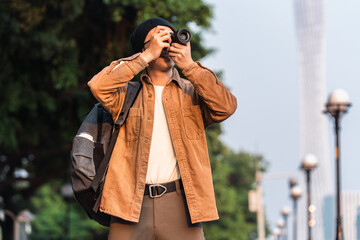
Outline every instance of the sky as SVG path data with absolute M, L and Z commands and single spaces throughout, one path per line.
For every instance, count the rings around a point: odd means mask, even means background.
M 222 81 L 229 87 L 238 100 L 238 108 L 235 114 L 222 124 L 224 132 L 222 140 L 234 150 L 262 154 L 270 165 L 267 172 L 271 174 L 288 173 L 298 178 L 305 178 L 300 169 L 301 158 L 299 148 L 300 140 L 299 89 L 297 53 L 297 42 L 295 28 L 294 2 L 287 0 L 226 0 L 220 1 L 206 0 L 213 8 L 214 16 L 211 30 L 205 33 L 204 42 L 207 47 L 215 48 L 216 52 L 202 60 L 203 65 L 215 71 L 223 71 Z M 356 0 L 338 1 L 330 0 L 326 2 L 325 17 L 327 94 L 338 88 L 345 89 L 349 94 L 352 106 L 341 121 L 341 182 L 343 191 L 360 190 L 360 158 L 357 150 L 360 142 L 360 29 L 360 1 Z M 277 222 L 281 217 L 280 213 L 283 206 L 293 206 L 289 195 L 288 178 L 283 177 L 278 179 L 263 179 L 265 214 L 272 230 Z M 328 124 L 329 134 L 330 164 L 334 181 L 334 141 L 333 120 L 329 118 Z

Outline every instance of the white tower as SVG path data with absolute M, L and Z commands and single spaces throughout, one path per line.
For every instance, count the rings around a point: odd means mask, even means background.
M 311 193 L 312 203 L 316 208 L 313 216 L 315 220 L 315 224 L 312 230 L 312 239 L 317 240 L 324 240 L 322 214 L 323 202 L 324 196 L 333 192 L 333 182 L 331 176 L 329 153 L 328 131 L 326 115 L 322 113 L 326 99 L 325 49 L 324 22 L 324 0 L 295 0 L 295 6 L 296 28 L 298 44 L 298 53 L 300 101 L 300 151 L 299 162 L 308 153 L 314 154 L 318 159 L 319 163 L 317 168 L 312 172 L 311 179 Z M 299 200 L 298 213 L 298 239 L 307 239 L 306 196 L 304 196 Z M 306 188 L 305 177 L 302 177 L 300 182 L 304 191 Z

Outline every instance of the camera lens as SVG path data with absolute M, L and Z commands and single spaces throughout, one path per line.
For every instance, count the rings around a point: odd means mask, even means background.
M 184 28 L 182 28 L 180 29 L 171 35 L 172 39 L 172 42 L 181 43 L 179 44 L 186 45 L 191 39 L 191 35 L 190 31 Z
M 180 36 L 180 37 L 182 40 L 186 40 L 188 37 L 189 36 L 185 33 L 181 33 Z

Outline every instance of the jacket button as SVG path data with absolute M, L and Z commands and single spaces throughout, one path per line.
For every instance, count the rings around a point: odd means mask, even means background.
M 141 164 L 142 166 L 146 166 L 146 162 L 142 162 Z
M 144 142 L 147 143 L 150 141 L 147 139 L 146 138 Z
M 148 94 L 148 97 L 151 98 L 152 96 L 152 94 Z
M 140 184 L 138 187 L 139 191 L 140 190 L 143 188 Z
M 147 119 L 150 120 L 151 120 L 151 116 L 148 116 Z

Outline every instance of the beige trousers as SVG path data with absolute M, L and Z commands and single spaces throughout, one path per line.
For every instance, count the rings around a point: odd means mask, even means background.
M 169 192 L 158 198 L 150 198 L 148 195 L 144 196 L 139 223 L 132 223 L 119 218 L 113 217 L 111 218 L 110 229 L 108 239 L 111 240 L 205 240 L 201 223 L 191 224 L 190 218 L 183 190 L 180 190 L 177 183 L 177 190 L 173 192 Z

